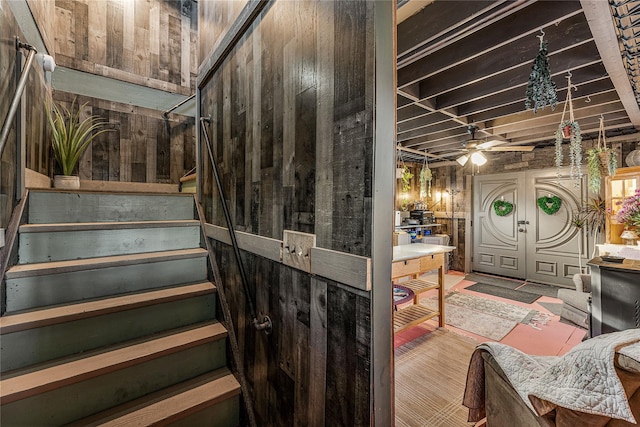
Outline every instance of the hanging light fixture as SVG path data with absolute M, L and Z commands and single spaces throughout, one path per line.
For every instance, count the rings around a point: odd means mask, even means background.
M 457 158 L 456 160 L 461 166 L 465 166 L 468 161 L 471 160 L 472 165 L 481 166 L 487 163 L 487 159 L 485 155 L 479 151 L 474 151 L 469 155 L 465 154 Z
M 481 152 L 477 151 L 471 154 L 471 160 L 474 165 L 480 166 L 484 165 L 487 161 L 487 159 Z
M 462 166 L 464 166 L 467 162 L 469 160 L 469 156 L 465 154 L 457 158 L 456 161 Z

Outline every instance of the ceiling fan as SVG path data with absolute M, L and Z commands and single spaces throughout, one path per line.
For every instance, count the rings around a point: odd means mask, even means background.
M 462 167 L 470 160 L 474 165 L 481 166 L 487 162 L 487 157 L 482 153 L 486 151 L 499 152 L 504 152 L 508 151 L 512 152 L 516 151 L 523 152 L 530 152 L 536 147 L 532 146 L 509 146 L 499 145 L 505 142 L 497 139 L 481 142 L 483 141 L 475 139 L 475 133 L 479 128 L 475 125 L 470 125 L 466 128 L 472 139 L 463 144 L 466 153 L 455 159 Z

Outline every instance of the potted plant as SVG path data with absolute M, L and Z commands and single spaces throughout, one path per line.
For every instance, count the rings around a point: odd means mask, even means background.
M 607 217 L 609 214 L 607 209 L 605 200 L 599 195 L 591 198 L 585 203 L 583 203 L 582 209 L 587 229 L 593 233 L 593 239 L 595 245 L 599 242 L 598 236 L 599 237 L 604 229 Z M 595 257 L 596 248 L 594 244 L 592 255 L 592 258 Z
M 95 116 L 89 116 L 83 119 L 80 118 L 81 110 L 86 107 L 87 103 L 83 104 L 75 109 L 75 98 L 70 110 L 63 106 L 59 106 L 52 102 L 46 110 L 49 123 L 51 127 L 51 139 L 54 156 L 62 175 L 54 175 L 54 188 L 79 189 L 79 177 L 75 174 L 80 158 L 89 145 L 98 135 L 111 129 L 98 130 L 108 123 Z
M 582 176 L 581 165 L 582 167 L 582 140 L 580 127 L 574 116 L 571 93 L 572 89 L 577 90 L 571 83 L 571 73 L 569 73 L 567 91 L 567 95 L 561 121 L 555 135 L 555 162 L 558 169 L 558 176 L 561 176 L 560 169 L 562 166 L 563 158 L 562 143 L 565 138 L 570 138 L 569 154 L 570 160 L 570 177 L 578 184 Z M 565 114 L 568 107 L 569 113 L 569 120 L 565 120 Z
M 602 177 L 609 175 L 615 175 L 617 167 L 617 159 L 614 151 L 612 147 L 607 147 L 604 129 L 604 121 L 602 116 L 600 119 L 600 125 L 597 146 L 587 151 L 587 164 L 589 176 L 589 189 L 596 194 L 600 191 L 601 182 Z

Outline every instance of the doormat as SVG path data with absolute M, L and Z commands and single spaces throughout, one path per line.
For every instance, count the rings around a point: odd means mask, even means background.
M 542 284 L 536 283 L 532 283 L 526 282 L 522 287 L 518 288 L 518 292 L 519 291 L 527 292 L 539 295 L 557 298 L 558 289 L 562 289 L 562 287 L 551 285 Z
M 541 297 L 538 295 L 527 292 L 520 291 L 484 283 L 477 283 L 467 287 L 464 289 L 468 290 L 513 300 L 529 304 Z
M 562 310 L 562 304 L 560 303 L 540 302 L 537 303 L 541 305 L 541 306 L 550 311 L 552 314 L 556 315 L 560 315 Z
M 465 276 L 465 280 L 493 285 L 502 287 L 510 289 L 515 289 L 524 284 L 524 281 L 519 279 L 511 279 L 503 278 L 489 275 L 470 273 Z

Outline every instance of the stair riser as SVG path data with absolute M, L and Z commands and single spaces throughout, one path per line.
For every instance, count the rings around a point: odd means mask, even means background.
M 215 319 L 216 294 L 211 294 L 144 307 L 33 329 L 3 335 L 0 343 L 1 347 L 2 372 L 24 367 L 56 358 L 71 355 L 109 345 L 117 344 L 132 339 L 141 338 L 148 335 Z
M 29 203 L 29 224 L 56 223 L 118 221 L 163 220 L 186 220 L 194 218 L 194 205 L 192 197 L 183 196 L 134 194 L 67 193 L 41 192 L 31 192 Z
M 239 426 L 240 400 L 239 396 L 235 396 L 217 404 L 205 408 L 187 417 L 168 423 L 167 426 L 176 427 L 192 427 L 197 426 L 218 427 Z
M 220 367 L 226 365 L 225 340 L 218 340 L 203 345 L 100 376 L 43 393 L 2 406 L 0 417 L 0 424 L 8 426 L 21 425 L 27 426 L 46 425 L 62 425 L 175 384 Z
M 200 231 L 198 226 L 181 227 L 151 228 L 116 230 L 95 230 L 31 233 L 20 233 L 19 260 L 20 264 L 79 259 L 118 255 L 193 248 L 199 247 Z
M 6 280 L 7 304 L 7 311 L 10 312 L 87 299 L 103 297 L 164 287 L 182 283 L 193 283 L 206 280 L 206 257 L 197 257 L 157 262 L 113 267 L 10 279 Z

